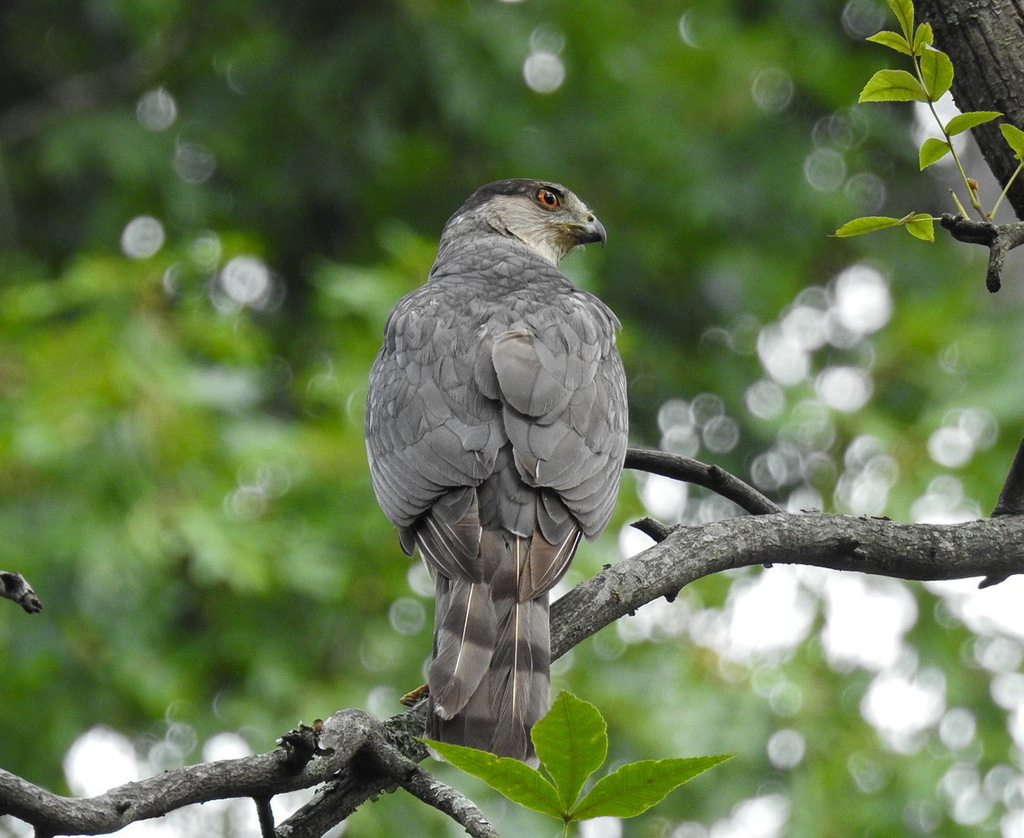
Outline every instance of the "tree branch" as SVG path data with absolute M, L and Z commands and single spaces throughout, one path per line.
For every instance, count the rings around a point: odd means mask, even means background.
M 35 592 L 25 578 L 18 573 L 6 571 L 0 571 L 0 597 L 9 599 L 19 604 L 27 613 L 37 613 L 42 610 L 42 604 Z
M 890 520 L 819 513 L 772 513 L 728 519 L 700 526 L 672 528 L 654 547 L 608 568 L 564 595 L 551 608 L 551 652 L 554 660 L 602 628 L 659 597 L 673 598 L 689 582 L 727 569 L 768 564 L 799 564 L 918 580 L 937 580 L 980 576 L 1003 577 L 1024 571 L 1024 515 L 1012 514 L 950 526 L 899 523 Z M 281 738 L 281 747 L 270 754 L 184 767 L 85 800 L 57 796 L 0 769 L 0 814 L 10 814 L 35 826 L 39 835 L 106 834 L 137 820 L 157 817 L 189 804 L 242 796 L 262 801 L 282 792 L 319 786 L 311 801 L 274 829 L 264 810 L 263 833 L 281 838 L 318 838 L 371 798 L 400 787 L 446 812 L 477 837 L 494 834 L 485 818 L 415 765 L 427 755 L 417 737 L 423 735 L 424 702 L 383 722 L 359 710 L 340 710 L 320 726 L 303 727 Z M 723 485 L 746 503 L 759 504 L 755 490 L 735 492 L 737 479 L 710 474 L 711 467 L 685 460 L 660 464 Z M 1008 509 L 1020 501 L 1024 490 L 1024 454 L 1019 452 L 1002 497 Z M 630 451 L 631 465 L 647 461 L 648 453 Z
M 986 288 L 994 294 L 1000 289 L 1002 272 L 1006 253 L 1024 243 L 1024 221 L 1010 224 L 996 224 L 989 222 L 976 222 L 958 215 L 944 214 L 941 218 L 940 224 L 948 230 L 953 237 L 962 242 L 983 245 L 989 248 L 989 262 L 986 277 Z
M 644 471 L 703 486 L 732 501 L 751 514 L 757 515 L 781 512 L 781 507 L 735 476 L 716 465 L 710 465 L 691 458 L 654 450 L 632 448 L 627 451 L 624 467 Z
M 1024 439 L 1022 439 L 1008 473 L 1003 486 L 992 513 L 992 517 L 998 517 L 1012 515 L 1024 515 Z M 1006 576 L 988 575 L 979 584 L 979 588 L 990 587 L 1005 581 Z
M 0 769 L 0 814 L 12 815 L 51 835 L 96 835 L 114 832 L 133 822 L 161 816 L 187 805 L 221 799 L 240 797 L 267 798 L 280 793 L 314 786 L 333 779 L 340 771 L 352 768 L 357 754 L 380 722 L 362 711 L 350 709 L 337 712 L 324 724 L 321 740 L 331 746 L 321 750 L 321 758 L 296 761 L 293 749 L 286 745 L 270 753 L 188 766 L 117 787 L 92 798 L 69 798 L 54 794 Z
M 423 769 L 414 765 L 402 785 L 409 792 L 427 804 L 450 816 L 454 820 L 465 828 L 466 832 L 474 838 L 493 838 L 497 833 L 480 810 L 473 802 L 456 790 L 438 780 Z
M 254 798 L 254 802 L 256 806 L 259 826 L 261 831 L 261 838 L 276 838 L 276 832 L 274 824 L 274 817 L 271 805 L 271 799 L 268 795 Z
M 1024 439 L 1022 439 L 992 513 L 993 517 L 1012 515 L 1024 515 Z
M 558 657 L 600 629 L 658 597 L 674 598 L 684 586 L 700 578 L 729 569 L 766 564 L 796 564 L 915 580 L 940 580 L 1024 573 L 1024 516 L 1008 516 L 953 525 L 906 524 L 884 519 L 818 513 L 737 517 L 700 526 L 674 528 L 667 538 L 638 555 L 610 567 L 568 592 L 552 606 L 552 660 Z
M 414 763 L 422 761 L 427 755 L 426 749 L 415 737 L 423 736 L 425 724 L 425 701 L 416 707 L 399 714 L 382 723 L 360 712 L 360 722 L 364 724 L 361 746 L 346 763 L 332 776 L 330 781 L 317 789 L 314 798 L 278 827 L 277 838 L 318 838 L 353 813 L 363 803 L 385 791 L 393 791 L 400 781 L 396 778 L 382 775 L 378 767 L 375 771 L 366 770 L 369 765 L 379 765 L 387 761 L 379 756 L 367 756 L 367 749 L 386 747 L 395 749 Z M 377 726 L 376 736 L 371 736 L 367 726 L 371 722 Z M 326 729 L 338 713 L 323 724 Z

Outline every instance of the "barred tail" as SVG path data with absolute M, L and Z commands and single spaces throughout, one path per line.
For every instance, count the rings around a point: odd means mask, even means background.
M 548 595 L 546 590 L 535 597 L 528 583 L 531 540 L 504 532 L 484 530 L 480 545 L 480 557 L 485 570 L 484 581 L 473 583 L 437 575 L 434 656 L 428 678 L 430 693 L 427 721 L 427 737 L 464 745 L 527 761 L 535 757 L 529 731 L 549 708 L 550 650 Z

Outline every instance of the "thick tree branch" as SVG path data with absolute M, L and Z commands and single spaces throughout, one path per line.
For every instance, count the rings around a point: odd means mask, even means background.
M 389 758 L 381 754 L 373 755 L 372 750 L 392 749 L 415 763 L 423 760 L 427 754 L 426 748 L 415 738 L 424 734 L 424 702 L 417 707 L 399 714 L 381 723 L 363 713 L 362 746 L 344 766 L 334 774 L 329 782 L 317 789 L 313 799 L 278 827 L 277 834 L 280 838 L 317 838 L 348 817 L 363 803 L 385 791 L 394 791 L 401 779 L 380 772 L 380 766 L 387 763 Z M 338 714 L 324 723 L 325 728 Z
M 37 613 L 42 610 L 42 604 L 35 592 L 25 578 L 18 573 L 6 571 L 0 571 L 0 597 L 9 599 L 19 604 L 27 613 Z
M 947 526 L 899 523 L 892 520 L 817 513 L 732 518 L 696 527 L 678 527 L 664 540 L 631 559 L 622 561 L 574 588 L 552 606 L 552 659 L 558 657 L 603 627 L 659 597 L 674 598 L 684 586 L 700 578 L 729 569 L 766 564 L 797 564 L 916 580 L 939 580 L 1024 573 L 1024 516 L 1003 517 Z

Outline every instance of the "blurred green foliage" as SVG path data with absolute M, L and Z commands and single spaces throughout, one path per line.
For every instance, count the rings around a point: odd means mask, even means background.
M 911 205 L 934 213 L 948 209 L 941 165 L 919 175 L 909 105 L 853 105 L 864 82 L 887 58 L 862 40 L 886 23 L 884 3 L 698 0 L 688 5 L 618 0 L 260 2 L 9 0 L 0 12 L 0 565 L 25 574 L 46 605 L 37 618 L 0 606 L 0 766 L 60 791 L 62 753 L 90 726 L 106 725 L 134 736 L 141 754 L 177 723 L 193 727 L 200 742 L 222 730 L 239 730 L 261 751 L 292 725 L 353 705 L 387 716 L 419 681 L 430 646 L 430 598 L 372 498 L 361 438 L 365 381 L 389 306 L 425 278 L 444 219 L 482 182 L 522 174 L 559 180 L 578 192 L 608 227 L 609 247 L 572 255 L 563 267 L 621 315 L 636 445 L 666 442 L 666 402 L 708 394 L 739 435 L 693 452 L 750 478 L 778 498 L 910 519 L 922 498 L 949 502 L 951 515 L 990 510 L 1024 424 L 1021 273 L 1013 261 L 998 299 L 983 291 L 983 255 L 941 237 L 933 247 L 895 237 L 828 238 L 843 220 Z M 1020 639 L 970 632 L 948 603 L 919 585 L 905 586 L 917 616 L 902 643 L 901 672 L 942 671 L 945 705 L 970 709 L 977 733 L 958 751 L 929 723 L 903 749 L 886 743 L 860 711 L 879 667 L 831 660 L 821 635 L 829 619 L 819 575 L 800 583 L 810 624 L 792 643 L 731 658 L 713 627 L 733 614 L 736 592 L 760 575 L 749 571 L 701 581 L 671 605 L 608 628 L 556 664 L 556 682 L 597 705 L 608 722 L 617 762 L 728 752 L 739 756 L 624 827 L 628 836 L 768 835 L 982 834 L 1022 807 L 1019 747 L 1007 730 L 1012 706 L 993 702 L 991 685 L 1020 666 Z M 801 348 L 807 370 L 780 383 L 765 374 L 764 338 L 802 301 L 828 299 L 842 270 L 861 263 L 885 280 L 893 312 L 874 332 Z M 357 812 L 345 835 L 454 834 L 443 817 L 398 794 Z M 580 551 L 569 581 L 589 576 L 617 555 L 615 528 L 642 513 L 643 477 L 625 482 L 615 523 L 603 541 Z M 820 375 L 830 367 L 854 368 L 871 383 L 855 410 L 827 404 Z M 929 452 L 938 429 L 989 422 L 979 444 L 960 460 Z M 538 821 L 505 809 L 482 787 L 464 786 L 509 834 L 537 834 Z M 722 831 L 741 824 L 751 800 L 767 801 L 785 817 L 779 832 Z M 731 512 L 694 490 L 669 517 L 692 522 Z M 986 806 L 963 813 L 949 769 L 966 764 Z M 843 488 L 881 462 L 882 484 L 865 484 L 883 508 L 865 510 Z M 788 767 L 766 749 L 779 729 L 796 731 L 806 751 Z M 776 408 L 751 410 L 751 387 L 759 382 Z M 998 639 L 1009 650 L 998 667 L 983 653 Z

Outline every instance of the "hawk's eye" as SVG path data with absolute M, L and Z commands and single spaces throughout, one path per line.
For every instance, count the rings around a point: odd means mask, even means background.
M 558 195 L 554 192 L 544 187 L 539 187 L 535 194 L 536 200 L 543 206 L 549 209 L 556 209 L 560 204 L 560 200 Z

